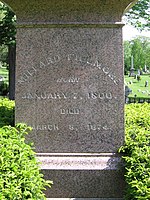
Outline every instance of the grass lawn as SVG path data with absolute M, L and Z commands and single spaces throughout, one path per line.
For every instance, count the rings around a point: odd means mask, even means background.
M 0 68 L 0 76 L 3 76 L 4 77 L 4 81 L 8 83 L 8 70 L 5 68 Z
M 142 80 L 138 81 L 133 77 L 131 77 L 125 76 L 125 83 L 132 91 L 132 93 L 128 96 L 130 97 L 134 97 L 136 94 L 137 96 L 135 97 L 140 97 L 141 99 L 141 97 L 150 98 L 150 74 L 146 75 L 145 73 L 145 75 L 141 75 L 141 79 Z M 148 87 L 145 87 L 145 81 L 148 81 Z M 132 82 L 130 85 L 130 81 Z

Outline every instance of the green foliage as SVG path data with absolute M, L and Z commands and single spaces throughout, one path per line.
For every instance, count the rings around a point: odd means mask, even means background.
M 15 105 L 14 101 L 12 101 L 6 98 L 2 98 L 4 99 L 0 99 L 0 127 L 2 127 L 6 125 L 10 125 L 13 126 L 14 124 L 14 109 Z
M 143 104 L 132 104 L 126 105 L 126 112 L 125 110 L 126 118 L 126 135 L 125 144 L 124 146 L 120 148 L 120 152 L 124 153 L 123 159 L 125 160 L 125 169 L 126 171 L 125 176 L 127 184 L 127 187 L 125 199 L 128 200 L 146 200 L 150 199 L 150 111 L 150 104 L 145 103 Z
M 130 41 L 125 41 L 124 44 L 124 55 L 125 55 L 124 59 L 125 67 L 125 71 L 129 71 L 131 67 L 131 56 L 133 56 L 134 63 L 134 67 L 136 70 L 139 69 L 143 69 L 145 65 L 150 66 L 150 38 L 146 37 L 138 37 L 136 38 L 135 38 Z
M 1 82 L 0 83 L 0 95 L 3 96 L 7 96 L 8 92 L 9 92 L 9 88 L 7 83 L 3 81 Z
M 2 46 L 0 46 L 0 61 L 3 68 L 4 63 L 6 65 L 8 63 L 8 49 L 6 45 L 2 45 Z M 5 63 L 6 63 L 6 64 Z M 0 66 L 1 67 L 1 66 Z
M 45 181 L 42 174 L 40 172 L 37 160 L 36 160 L 34 151 L 32 150 L 31 145 L 26 144 L 24 137 L 30 129 L 30 128 L 23 124 L 19 124 L 15 127 L 7 126 L 0 128 L 0 175 L 1 173 L 0 180 L 0 200 L 21 200 L 25 199 L 32 200 L 42 200 L 46 199 L 42 191 L 45 189 L 45 186 L 51 186 L 52 182 L 50 181 Z
M 126 13 L 127 18 L 128 22 L 129 23 L 136 28 L 140 30 L 141 30 L 145 29 L 150 30 L 150 19 L 149 0 L 138 0 L 136 4 L 130 9 L 128 13 Z
M 9 83 L 7 82 L 9 82 L 8 78 L 9 80 L 9 72 L 6 65 L 3 65 L 3 67 L 0 67 L 0 77 L 1 75 L 4 79 L 4 83 L 5 81 L 8 85 Z
M 0 45 L 11 45 L 15 44 L 15 36 L 16 32 L 15 23 L 16 20 L 14 12 L 7 6 L 1 3 L 0 4 L 0 11 L 1 15 L 0 22 Z
M 124 74 L 127 75 L 129 70 L 130 70 L 131 66 L 131 60 L 132 52 L 131 45 L 129 41 L 124 41 L 124 70 L 125 70 Z

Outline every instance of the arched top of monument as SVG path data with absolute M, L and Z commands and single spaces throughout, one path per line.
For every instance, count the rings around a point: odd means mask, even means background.
M 26 1 L 18 0 L 4 0 L 2 1 L 11 7 L 16 14 L 17 16 L 17 20 L 18 24 L 27 23 L 32 24 L 45 23 L 43 24 L 73 23 L 104 23 L 102 22 L 109 23 L 120 22 L 123 14 L 126 9 L 133 4 L 139 0 L 24 0 Z

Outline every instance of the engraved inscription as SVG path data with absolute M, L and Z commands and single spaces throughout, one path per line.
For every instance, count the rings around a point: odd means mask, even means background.
M 60 112 L 62 115 L 76 115 L 80 114 L 80 109 L 76 109 L 78 108 L 74 109 L 61 109 Z
M 72 78 L 61 78 L 57 79 L 57 83 L 78 83 L 80 78 L 74 77 L 70 77 Z
M 35 74 L 37 70 L 33 67 L 29 68 L 31 69 L 25 71 L 22 75 L 18 81 L 18 83 L 22 83 L 27 82 L 34 74 L 35 76 Z
M 59 129 L 58 125 L 56 124 L 46 124 L 44 125 L 34 125 L 32 126 L 33 130 L 40 131 L 58 131 Z
M 45 74 L 47 73 L 46 77 L 50 79 L 48 86 L 43 84 L 48 82 L 43 81 L 45 77 L 42 78 L 43 87 L 33 87 L 33 89 L 29 89 L 20 94 L 22 99 L 24 99 L 24 102 L 31 101 L 27 103 L 32 103 L 32 99 L 36 103 L 45 114 L 41 120 L 35 124 L 31 125 L 34 131 L 42 131 L 43 133 L 47 132 L 51 133 L 60 134 L 65 130 L 67 132 L 75 135 L 76 136 L 82 132 L 85 134 L 89 135 L 95 139 L 96 136 L 103 134 L 107 136 L 109 132 L 114 128 L 110 126 L 113 123 L 106 120 L 108 115 L 109 115 L 105 107 L 107 105 L 109 106 L 113 100 L 116 100 L 115 94 L 110 88 L 110 81 L 117 86 L 119 84 L 120 80 L 116 75 L 111 67 L 103 65 L 100 61 L 101 59 L 95 56 L 92 59 L 92 56 L 88 58 L 80 56 L 76 54 L 68 54 L 64 55 L 56 55 L 44 57 L 43 58 L 36 67 L 32 67 L 23 73 L 18 81 L 19 84 L 23 84 L 26 82 L 30 82 L 32 78 L 36 78 L 35 79 L 39 85 L 38 76 L 42 71 L 47 71 L 41 74 Z M 105 112 L 106 116 L 103 115 L 104 119 L 101 121 L 101 112 Z M 97 109 L 99 113 L 94 113 Z M 102 79 L 102 85 L 99 83 Z M 41 105 L 45 105 L 42 108 Z M 65 125 L 63 122 L 65 119 Z
M 95 92 L 91 92 L 89 93 L 88 94 L 88 98 L 91 99 L 110 99 L 110 101 L 113 97 L 112 98 L 112 93 L 108 92 L 110 93 L 101 93 Z
M 98 57 L 96 60 L 92 61 L 86 60 L 88 59 L 82 58 L 82 57 L 75 54 L 69 54 L 68 57 L 68 61 L 73 61 L 73 60 L 78 62 L 85 63 L 88 65 L 93 66 L 91 67 L 95 67 L 99 69 L 113 81 L 115 85 L 118 85 L 120 81 L 118 78 L 118 81 L 116 76 L 108 67 L 104 66 L 100 63 Z
M 62 92 L 55 92 L 51 93 L 47 92 L 35 93 L 28 92 L 30 93 L 25 93 L 22 97 L 22 99 L 33 100 L 33 99 L 42 100 L 82 100 L 86 99 L 93 100 L 112 100 L 113 98 L 116 99 L 111 92 L 90 92 L 86 94 L 83 95 L 83 94 L 67 92 L 68 93 Z
M 40 68 L 42 68 L 48 66 L 48 65 L 58 63 L 61 59 L 59 55 L 55 55 L 53 56 L 48 56 L 48 57 L 43 60 L 45 61 L 40 61 Z
M 57 93 L 59 92 L 57 92 L 53 93 L 42 92 L 44 93 L 37 93 L 39 94 L 35 93 L 27 93 L 23 95 L 25 96 L 22 96 L 22 99 L 34 99 L 43 100 L 47 100 L 51 99 L 49 100 L 63 99 L 67 99 L 67 94 L 62 92 Z
M 99 125 L 95 124 L 88 124 L 88 130 L 92 131 L 105 130 L 109 130 L 108 126 L 107 125 L 103 126 L 98 124 Z
M 71 62 L 73 61 L 79 63 L 84 64 L 84 68 L 86 64 L 87 68 L 89 66 L 93 68 L 97 68 L 102 71 L 102 73 L 106 75 L 110 80 L 112 80 L 115 85 L 119 85 L 120 79 L 118 79 L 114 72 L 113 73 L 112 69 L 106 66 L 103 66 L 99 61 L 100 59 L 96 57 L 97 58 L 92 58 L 88 60 L 87 58 L 73 54 L 69 54 L 67 55 L 62 57 L 59 55 L 48 56 L 48 57 L 39 62 L 39 68 L 43 70 L 44 70 L 44 68 L 53 66 L 56 64 L 60 62 L 62 62 L 62 60 L 67 60 L 65 61 Z M 18 82 L 18 83 L 23 84 L 23 83 L 28 81 L 30 77 L 34 76 L 37 69 L 34 67 L 31 68 L 31 69 L 24 72 L 20 78 Z M 68 78 L 62 77 L 56 80 L 59 83 L 77 83 L 79 82 L 79 78 L 77 77 L 72 77 Z M 75 68 L 75 66 L 69 65 L 68 66 L 68 67 L 72 67 Z M 82 68 L 82 65 L 81 66 Z
M 66 123 L 66 129 L 70 130 L 71 131 L 82 131 L 80 130 L 85 131 L 106 131 L 110 130 L 110 128 L 106 123 L 105 125 L 99 124 L 88 124 L 83 127 L 82 126 L 78 127 L 78 126 L 74 124 L 71 124 L 67 125 Z M 40 124 L 36 125 L 32 125 L 30 126 L 34 129 L 32 130 L 41 131 L 58 131 L 62 130 L 62 127 L 57 124 Z
M 68 127 L 70 131 L 77 131 L 79 129 L 74 125 L 69 125 Z

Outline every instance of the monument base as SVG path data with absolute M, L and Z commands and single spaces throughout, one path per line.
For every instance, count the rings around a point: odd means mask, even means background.
M 123 167 L 122 168 L 123 164 L 121 160 L 121 156 L 117 154 L 113 153 L 68 153 L 54 153 L 50 154 L 37 154 L 38 159 L 41 163 L 41 169 L 44 175 L 45 179 L 52 180 L 54 184 L 53 184 L 52 188 L 46 190 L 45 194 L 48 198 L 53 199 L 60 199 L 64 200 L 68 199 L 77 200 L 83 200 L 85 199 L 90 200 L 94 199 L 95 200 L 119 200 L 123 199 L 123 194 L 125 186 Z M 66 199 L 62 198 L 66 196 Z

